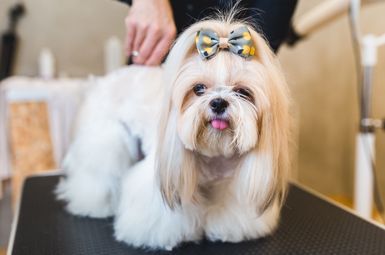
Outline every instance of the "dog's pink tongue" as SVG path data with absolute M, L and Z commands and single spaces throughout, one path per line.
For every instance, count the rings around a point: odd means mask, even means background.
M 223 130 L 227 128 L 228 126 L 228 122 L 224 120 L 219 119 L 215 119 L 211 121 L 211 123 L 212 127 L 216 129 Z

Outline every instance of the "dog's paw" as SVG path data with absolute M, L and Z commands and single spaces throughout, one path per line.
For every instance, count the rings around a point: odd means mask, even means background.
M 237 208 L 233 207 L 232 210 L 213 210 L 206 215 L 205 236 L 211 241 L 234 242 L 240 242 L 246 240 L 261 238 L 271 234 L 277 228 L 279 219 L 279 208 L 277 203 L 274 203 L 271 207 L 266 210 L 263 214 L 258 216 L 253 208 Z
M 80 216 L 84 216 L 96 218 L 101 218 L 113 216 L 114 212 L 114 207 L 111 201 L 111 197 L 110 192 L 102 187 L 91 187 L 89 183 L 88 184 L 78 185 L 74 184 L 68 180 L 62 179 L 58 185 L 55 191 L 58 199 L 66 202 L 66 210 L 72 214 Z
M 225 226 L 207 226 L 205 230 L 205 234 L 207 239 L 211 241 L 231 242 L 234 243 L 252 239 L 257 239 L 271 234 L 276 228 L 276 224 L 271 224 L 267 222 L 264 222 L 256 220 L 256 222 L 250 222 L 250 226 L 242 226 L 235 223 L 231 224 L 222 224 Z
M 72 214 L 80 216 L 83 216 L 95 218 L 101 218 L 110 217 L 114 215 L 114 211 L 109 204 L 101 201 L 88 201 L 84 203 L 84 201 L 72 201 L 67 204 L 66 209 L 68 211 Z

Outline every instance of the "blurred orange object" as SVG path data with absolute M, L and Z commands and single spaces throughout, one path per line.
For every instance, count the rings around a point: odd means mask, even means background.
M 29 175 L 51 170 L 56 168 L 53 152 L 52 144 L 49 129 L 49 124 L 47 108 L 47 104 L 43 102 L 17 102 L 9 104 L 9 131 L 12 166 L 13 171 L 12 182 L 12 203 L 14 208 L 20 195 L 21 187 L 25 177 L 29 176 Z

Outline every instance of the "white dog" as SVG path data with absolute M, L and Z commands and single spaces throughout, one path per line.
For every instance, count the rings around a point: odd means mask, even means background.
M 210 240 L 234 242 L 266 236 L 277 227 L 280 209 L 285 196 L 288 162 L 289 99 L 286 83 L 276 59 L 262 37 L 249 26 L 242 23 L 225 20 L 207 20 L 195 24 L 186 30 L 177 40 L 171 51 L 163 68 L 131 66 L 99 80 L 88 94 L 80 112 L 74 140 L 63 163 L 66 174 L 57 189 L 58 197 L 67 202 L 67 209 L 73 214 L 94 217 L 115 216 L 115 238 L 137 247 L 156 249 L 171 249 L 184 241 L 198 241 L 205 237 Z M 140 140 L 144 158 L 138 162 L 138 140 Z

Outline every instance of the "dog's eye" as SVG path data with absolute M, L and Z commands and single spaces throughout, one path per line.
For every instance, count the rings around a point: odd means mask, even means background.
M 245 88 L 235 88 L 234 91 L 237 95 L 248 100 L 252 101 L 253 99 L 252 93 L 247 89 Z
M 193 88 L 194 93 L 198 96 L 200 96 L 204 94 L 206 89 L 206 86 L 203 84 L 196 84 Z

